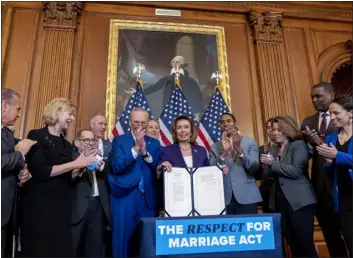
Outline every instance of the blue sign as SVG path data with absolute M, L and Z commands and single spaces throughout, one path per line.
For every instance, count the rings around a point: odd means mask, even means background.
M 272 217 L 264 217 L 259 217 L 222 218 L 185 219 L 181 220 L 156 220 L 156 255 L 187 254 L 202 253 L 229 252 L 255 250 L 275 250 L 275 245 L 273 223 Z

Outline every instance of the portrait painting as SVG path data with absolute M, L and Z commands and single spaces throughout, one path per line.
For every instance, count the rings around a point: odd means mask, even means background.
M 135 90 L 137 75 L 133 71 L 137 64 L 144 64 L 145 70 L 141 73 L 140 78 L 143 83 L 143 90 L 154 117 L 159 117 L 168 101 L 175 83 L 175 70 L 180 72 L 180 85 L 184 94 L 197 118 L 201 118 L 215 90 L 216 81 L 210 77 L 217 71 L 223 75 L 220 88 L 225 99 L 229 105 L 229 90 L 224 31 L 222 27 L 214 26 L 154 22 L 117 20 L 111 20 L 109 51 L 107 97 L 107 110 L 108 121 L 113 126 L 123 112 L 128 101 Z

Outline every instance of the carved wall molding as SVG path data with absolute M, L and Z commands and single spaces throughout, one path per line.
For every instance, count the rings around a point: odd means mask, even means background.
M 294 91 L 290 82 L 290 79 L 287 55 L 286 56 L 283 40 L 283 33 L 282 20 L 283 16 L 281 12 L 270 12 L 266 11 L 261 13 L 253 11 L 248 13 L 248 19 L 255 45 L 256 58 L 259 81 L 259 91 L 261 95 L 261 106 L 263 122 L 261 123 L 265 124 L 266 120 L 277 115 L 289 115 L 295 118 L 298 118 L 294 95 Z
M 324 50 L 320 55 L 318 61 L 318 66 L 317 64 L 319 74 L 318 75 L 322 81 L 332 82 L 331 81 L 333 73 L 343 64 L 352 61 L 352 52 L 351 48 L 352 44 L 352 40 L 348 40 L 348 41 L 335 44 Z
M 134 5 L 159 8 L 164 7 L 168 8 L 193 10 L 210 11 L 217 11 L 229 13 L 247 13 L 252 10 L 256 10 L 260 12 L 265 10 L 270 11 L 284 12 L 286 17 L 296 18 L 323 19 L 335 20 L 351 22 L 353 13 L 352 10 L 352 6 L 350 2 L 265 2 L 227 1 L 212 2 L 211 4 L 205 5 L 201 2 L 155 2 L 151 1 L 145 2 L 132 2 L 118 2 L 115 4 Z M 103 2 L 93 1 L 96 3 L 105 3 Z
M 283 3 L 279 4 L 278 2 L 244 2 L 239 1 L 235 2 L 222 2 L 224 1 L 218 3 L 229 5 L 239 5 L 255 7 L 267 9 L 268 10 L 272 8 L 275 9 L 279 9 L 283 11 L 292 11 L 302 13 L 322 13 L 346 17 L 352 17 L 352 11 L 351 7 L 345 6 L 340 7 L 336 5 L 330 5 L 330 6 L 323 4 L 320 5 L 316 4 L 298 3 L 300 2 L 294 3 L 289 3 L 291 2 Z
M 38 128 L 43 126 L 42 119 L 42 113 L 44 108 L 48 102 L 55 98 L 63 97 L 64 98 L 69 98 L 73 54 L 76 25 L 78 21 L 78 17 L 82 9 L 82 2 L 43 2 L 43 10 L 45 14 L 44 27 L 44 43 L 39 84 L 38 100 L 37 104 L 34 127 Z
M 270 12 L 266 11 L 262 13 L 251 11 L 248 16 L 248 21 L 250 26 L 252 30 L 252 34 L 255 41 L 279 42 L 280 44 L 282 41 L 283 33 L 283 29 L 282 20 L 283 16 L 282 12 Z
M 77 19 L 82 9 L 82 2 L 74 2 L 44 1 L 43 4 L 43 10 L 45 13 L 44 27 L 48 27 L 75 28 L 77 23 Z

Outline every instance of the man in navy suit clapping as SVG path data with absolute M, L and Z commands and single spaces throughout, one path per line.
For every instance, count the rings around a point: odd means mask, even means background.
M 132 237 L 138 222 L 143 217 L 152 217 L 156 216 L 155 184 L 156 180 L 156 169 L 159 162 L 159 155 L 161 147 L 159 141 L 155 139 L 145 135 L 148 119 L 148 113 L 143 109 L 135 109 L 131 112 L 130 119 L 130 124 L 131 132 L 114 138 L 111 152 L 109 157 L 111 168 L 109 176 L 109 182 L 111 189 L 111 209 L 113 225 L 113 256 L 117 258 L 124 258 L 130 256 L 131 243 Z

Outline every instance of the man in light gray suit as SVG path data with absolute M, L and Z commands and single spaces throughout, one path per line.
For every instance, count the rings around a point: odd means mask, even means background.
M 210 155 L 210 164 L 213 165 L 219 164 L 227 166 L 229 171 L 228 173 L 224 175 L 224 185 L 225 201 L 227 214 L 253 214 L 257 213 L 257 203 L 261 202 L 262 198 L 254 177 L 255 172 L 259 163 L 259 154 L 257 145 L 255 139 L 246 136 L 242 136 L 237 128 L 235 116 L 229 113 L 224 113 L 220 119 L 220 125 L 222 133 L 222 140 L 211 146 Z

